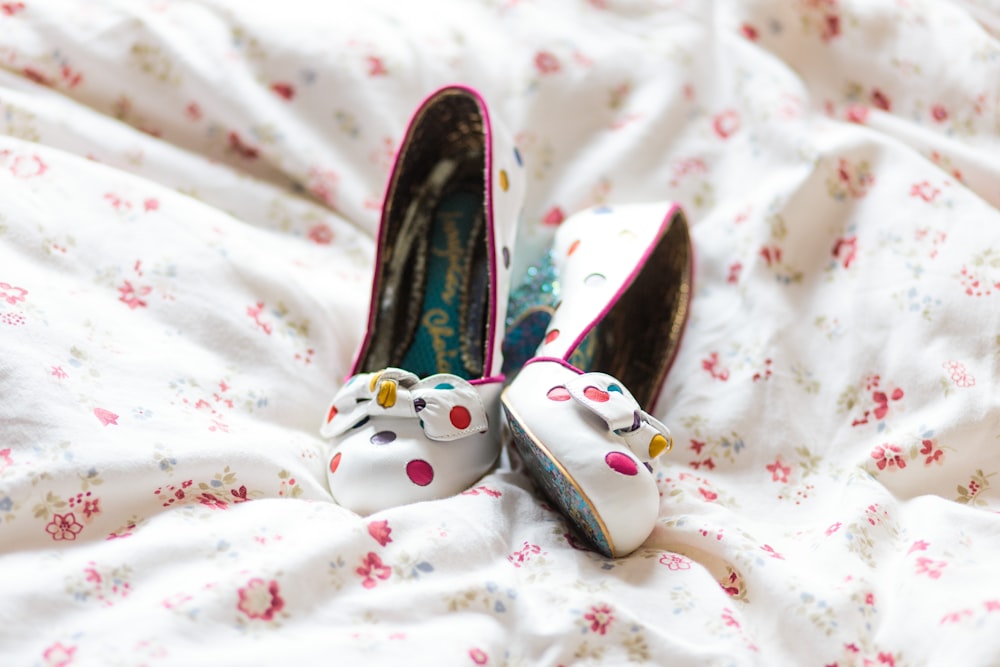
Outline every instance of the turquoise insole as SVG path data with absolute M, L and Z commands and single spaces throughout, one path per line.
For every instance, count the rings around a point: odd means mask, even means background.
M 401 367 L 422 377 L 437 373 L 451 373 L 465 379 L 472 379 L 464 364 L 462 355 L 465 324 L 462 320 L 462 302 L 471 295 L 464 295 L 467 282 L 467 267 L 472 255 L 471 240 L 476 219 L 482 204 L 481 197 L 469 192 L 460 192 L 446 196 L 435 212 L 431 226 L 426 271 L 426 279 L 420 320 L 412 344 L 404 356 Z M 481 341 L 473 341 L 473 347 L 481 347 Z

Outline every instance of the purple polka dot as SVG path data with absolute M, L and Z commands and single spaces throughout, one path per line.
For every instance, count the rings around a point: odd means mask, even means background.
M 502 250 L 503 263 L 505 268 L 509 268 L 510 264 L 510 251 L 508 247 L 504 246 Z
M 608 466 L 617 472 L 624 475 L 633 476 L 638 473 L 638 467 L 635 461 L 631 457 L 619 452 L 611 452 L 606 455 L 605 460 Z
M 414 401 L 414 406 L 415 412 L 419 412 L 426 407 L 426 401 L 421 398 L 415 398 Z
M 427 486 L 433 481 L 434 473 L 432 466 L 426 461 L 419 459 L 409 461 L 406 466 L 406 471 L 407 475 L 412 482 L 419 486 Z
M 394 441 L 397 437 L 395 433 L 391 431 L 380 431 L 371 436 L 370 440 L 372 444 L 379 445 L 385 445 Z

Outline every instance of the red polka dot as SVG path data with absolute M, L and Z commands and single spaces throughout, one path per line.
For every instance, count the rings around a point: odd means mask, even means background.
M 634 459 L 620 452 L 611 452 L 606 455 L 605 460 L 608 466 L 615 471 L 624 475 L 633 476 L 638 473 L 638 467 Z
M 434 473 L 432 466 L 428 462 L 418 459 L 409 461 L 406 466 L 406 471 L 407 475 L 412 482 L 419 486 L 427 486 L 433 481 Z
M 546 334 L 544 341 L 546 344 L 550 344 L 558 338 L 561 332 L 557 329 L 553 329 Z
M 566 401 L 571 399 L 571 395 L 564 386 L 559 386 L 551 388 L 547 393 L 547 398 L 554 401 Z
M 332 458 L 330 462 L 329 469 L 330 473 L 334 473 L 338 468 L 340 464 L 341 460 L 341 453 L 337 452 Z
M 450 421 L 457 429 L 466 429 L 471 423 L 471 415 L 468 409 L 459 405 L 452 408 L 449 414 Z
M 578 248 L 580 244 L 580 240 L 578 239 L 572 242 L 567 252 L 567 256 L 571 256 Z
M 606 392 L 596 387 L 589 386 L 584 389 L 584 396 L 589 399 L 595 402 L 605 402 L 609 400 L 609 394 Z
M 328 422 L 332 421 L 334 417 L 338 414 L 338 410 L 335 406 L 331 406 L 327 417 L 327 422 Z

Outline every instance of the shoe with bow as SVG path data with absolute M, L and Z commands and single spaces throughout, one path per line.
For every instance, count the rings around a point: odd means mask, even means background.
M 506 131 L 490 118 L 484 99 L 472 89 L 451 85 L 430 95 L 413 115 L 396 159 L 382 210 L 368 327 L 349 379 L 334 396 L 320 433 L 333 440 L 328 459 L 329 488 L 338 504 L 364 515 L 395 506 L 451 496 L 469 487 L 496 463 L 500 449 L 501 338 L 507 303 L 511 254 L 523 197 L 522 161 Z
M 686 321 L 691 292 L 692 254 L 687 222 L 678 207 L 665 204 L 644 204 L 586 210 L 568 218 L 556 232 L 552 253 L 561 293 L 541 344 L 501 396 L 513 444 L 528 472 L 592 547 L 608 557 L 624 556 L 639 547 L 652 533 L 659 511 L 659 492 L 648 462 L 669 451 L 673 443 L 669 430 L 650 414 L 677 349 Z

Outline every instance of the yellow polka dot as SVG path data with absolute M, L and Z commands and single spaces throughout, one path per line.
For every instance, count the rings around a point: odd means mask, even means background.
M 508 176 L 506 171 L 501 169 L 499 173 L 499 183 L 501 188 L 505 193 L 509 187 L 509 181 Z
M 669 440 L 660 434 L 656 434 L 650 442 L 648 449 L 650 458 L 655 458 L 668 451 L 673 448 L 673 442 L 672 438 Z

